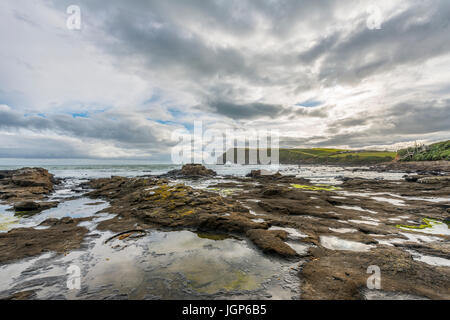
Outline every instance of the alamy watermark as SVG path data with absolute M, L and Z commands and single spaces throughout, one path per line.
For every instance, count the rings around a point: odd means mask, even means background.
M 68 290 L 80 290 L 81 286 L 81 268 L 76 265 L 70 265 L 67 269 L 66 273 L 68 274 L 67 282 L 66 282 Z
M 368 17 L 366 21 L 367 28 L 371 30 L 380 30 L 383 22 L 383 18 L 381 9 L 377 6 L 376 5 L 372 5 L 368 7 L 366 11 L 369 16 Z
M 372 274 L 367 280 L 367 288 L 371 290 L 380 290 L 381 288 L 381 272 L 380 267 L 375 265 L 372 265 L 368 267 L 367 272 L 368 274 Z
M 71 5 L 66 9 L 66 13 L 69 15 L 66 22 L 67 28 L 70 30 L 81 30 L 81 10 L 79 6 L 77 5 Z

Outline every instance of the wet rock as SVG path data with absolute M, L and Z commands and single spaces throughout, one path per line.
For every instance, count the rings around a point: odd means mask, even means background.
M 329 208 L 333 206 L 320 199 L 306 199 L 302 201 L 299 201 L 295 199 L 287 199 L 283 198 L 281 199 L 268 199 L 258 202 L 258 205 L 267 212 L 278 215 L 289 215 L 294 216 L 299 215 L 320 217 L 321 218 L 336 219 L 336 213 L 330 212 Z
M 209 177 L 213 177 L 217 175 L 215 171 L 208 169 L 204 166 L 200 164 L 185 164 L 187 165 L 183 165 L 182 169 L 178 170 L 173 170 L 169 172 L 165 175 L 163 175 L 167 177 L 180 178 L 194 178 Z
M 288 191 L 284 188 L 276 187 L 278 188 L 265 188 L 262 192 L 262 196 L 265 197 L 269 197 L 278 196 L 282 195 L 282 194 L 287 192 Z
M 406 175 L 402 177 L 406 180 L 404 181 L 411 182 L 417 182 L 417 180 L 421 177 L 419 176 L 414 176 Z
M 59 203 L 54 201 L 52 202 L 41 202 L 25 201 L 23 202 L 15 203 L 14 206 L 14 210 L 17 212 L 21 212 L 38 213 L 44 210 L 46 210 L 52 208 L 57 207 Z
M 200 190 L 196 190 L 184 185 L 169 186 L 165 180 L 158 179 L 139 181 L 144 179 L 124 179 L 110 178 L 109 183 L 104 178 L 92 182 L 91 186 L 96 186 L 100 188 L 87 195 L 91 197 L 108 199 L 112 205 L 106 211 L 118 214 L 117 217 L 100 223 L 98 228 L 121 232 L 137 224 L 148 227 L 152 226 L 177 229 L 182 228 L 192 228 L 202 231 L 217 231 L 242 234 L 251 229 L 268 228 L 267 223 L 259 223 L 252 221 L 253 216 L 237 201 L 222 197 L 217 194 Z
M 23 291 L 17 292 L 11 295 L 3 297 L 1 295 L 0 298 L 2 300 L 31 300 L 36 298 L 36 292 L 33 290 L 25 290 L 27 291 Z
M 450 184 L 450 176 L 435 176 L 433 177 L 424 177 L 417 180 L 418 183 L 427 184 L 436 184 L 449 182 Z
M 298 256 L 297 252 L 284 242 L 288 236 L 287 232 L 282 230 L 274 230 L 252 229 L 254 230 L 249 230 L 246 234 L 249 239 L 258 247 L 265 253 L 278 255 L 287 258 L 297 257 Z
M 41 200 L 54 191 L 54 185 L 58 183 L 54 176 L 44 169 L 40 168 L 22 168 L 24 169 L 15 170 L 1 171 L 0 176 L 0 200 L 2 200 L 12 204 L 21 202 Z
M 252 170 L 248 175 L 247 173 L 246 177 L 255 178 L 259 178 L 263 177 L 267 178 L 269 177 L 272 179 L 277 179 L 282 177 L 282 175 L 278 172 L 274 174 L 269 171 L 263 170 Z
M 17 211 L 34 211 L 38 210 L 40 206 L 39 203 L 31 201 L 24 201 L 26 202 L 21 202 L 14 204 L 14 210 Z
M 381 273 L 381 290 L 393 292 L 402 292 L 432 299 L 450 299 L 450 269 L 443 267 L 430 268 L 425 264 L 414 261 L 409 253 L 395 248 L 385 247 L 366 252 L 330 251 L 317 248 L 309 250 L 314 257 L 303 268 L 301 277 L 304 282 L 302 289 L 302 299 L 336 299 L 340 300 L 363 299 L 361 288 L 367 288 L 367 279 L 371 275 L 367 273 L 369 266 L 379 266 Z
M 343 182 L 351 180 L 353 178 L 342 176 L 336 176 L 335 179 L 339 181 L 343 181 Z
M 370 169 L 381 172 L 390 171 L 394 171 L 412 173 L 418 173 L 426 175 L 431 175 L 443 173 L 450 173 L 450 161 L 419 161 L 415 162 L 413 161 L 409 162 L 399 161 L 394 161 L 392 162 L 384 163 L 376 165 L 370 168 Z
M 199 225 L 199 230 L 214 230 L 232 233 L 244 233 L 248 230 L 253 229 L 267 229 L 268 225 L 265 223 L 257 223 L 252 221 L 248 218 L 235 215 L 220 217 L 209 217 L 202 221 Z
M 307 184 L 292 181 L 299 178 L 282 176 L 267 176 L 254 172 L 251 177 L 243 178 L 230 177 L 229 186 L 224 178 L 220 186 L 235 187 L 243 191 L 225 198 L 214 192 L 195 189 L 181 185 L 171 185 L 169 180 L 163 179 L 123 178 L 101 179 L 90 182 L 89 187 L 95 189 L 89 196 L 109 200 L 112 206 L 106 210 L 119 216 L 101 223 L 98 227 L 118 232 L 133 229 L 137 227 L 150 228 L 190 229 L 199 231 L 232 233 L 245 236 L 265 253 L 290 258 L 298 258 L 297 252 L 286 243 L 287 232 L 278 230 L 267 230 L 270 225 L 293 229 L 305 236 L 295 241 L 316 246 L 300 275 L 302 279 L 303 299 L 363 299 L 361 288 L 366 286 L 368 265 L 379 265 L 383 276 L 382 289 L 391 292 L 402 292 L 428 298 L 448 298 L 448 270 L 413 260 L 407 249 L 413 249 L 417 252 L 438 257 L 448 256 L 450 248 L 444 245 L 415 243 L 413 234 L 405 236 L 408 231 L 398 229 L 397 224 L 411 224 L 411 220 L 420 224 L 422 218 L 428 217 L 442 221 L 448 218 L 448 202 L 428 201 L 419 198 L 436 197 L 448 198 L 450 191 L 450 182 L 440 176 L 429 176 L 438 179 L 439 183 L 425 183 L 357 178 L 348 179 L 338 188 L 295 188 L 292 184 Z M 371 247 L 367 252 L 335 251 L 321 246 L 320 238 L 331 234 L 349 242 L 357 242 Z M 432 235 L 440 242 L 448 241 L 448 237 L 441 235 Z
M 425 176 L 420 176 L 417 182 L 408 182 L 404 180 L 398 181 L 388 180 L 380 181 L 360 178 L 356 178 L 345 182 L 342 185 L 343 188 L 353 192 L 375 192 L 380 193 L 390 191 L 401 194 L 403 196 L 424 197 L 428 197 L 432 196 L 437 197 L 441 196 L 446 197 L 450 192 L 450 176 L 429 177 Z M 421 179 L 422 183 L 419 183 Z
M 21 228 L 14 229 L 6 233 L 0 233 L 0 263 L 4 263 L 29 257 L 38 255 L 47 251 L 54 251 L 60 253 L 64 253 L 73 249 L 79 248 L 85 235 L 88 231 L 86 228 L 78 226 L 79 220 L 69 218 L 65 218 L 60 220 L 54 219 L 45 221 L 41 226 L 51 226 L 47 229 Z

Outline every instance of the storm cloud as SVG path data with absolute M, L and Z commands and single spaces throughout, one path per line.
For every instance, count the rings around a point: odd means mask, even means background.
M 417 140 L 433 141 L 450 138 L 449 100 L 450 54 L 450 3 L 445 0 L 370 1 L 233 0 L 227 1 L 183 0 L 153 0 L 119 1 L 81 0 L 77 2 L 81 10 L 81 30 L 68 30 L 66 26 L 68 0 L 41 1 L 27 5 L 19 1 L 4 1 L 0 6 L 0 39 L 4 44 L 0 58 L 0 142 L 0 157 L 27 156 L 51 156 L 66 155 L 72 157 L 137 157 L 165 158 L 173 143 L 170 133 L 179 128 L 191 129 L 194 120 L 203 120 L 206 127 L 274 128 L 280 130 L 282 147 L 312 146 L 363 147 L 386 146 Z M 373 18 L 378 25 L 372 27 Z

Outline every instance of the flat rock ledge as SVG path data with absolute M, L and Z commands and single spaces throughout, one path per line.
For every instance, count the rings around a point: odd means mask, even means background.
M 46 169 L 40 168 L 22 168 L 24 169 L 0 171 L 0 202 L 2 202 L 14 205 L 17 211 L 36 211 L 48 209 L 50 207 L 54 206 L 54 203 L 42 202 L 44 200 L 54 191 L 54 186 L 59 182 Z
M 204 166 L 200 164 L 184 164 L 181 169 L 177 170 L 173 170 L 162 176 L 160 177 L 181 178 L 188 178 L 192 179 L 208 177 L 213 177 L 217 175 L 217 174 L 214 170 L 208 169 Z

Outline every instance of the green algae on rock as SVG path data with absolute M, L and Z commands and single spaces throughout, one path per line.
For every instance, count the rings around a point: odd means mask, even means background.
M 315 186 L 311 185 L 307 185 L 291 184 L 292 187 L 298 189 L 308 190 L 315 191 L 333 191 L 341 189 L 338 187 L 323 185 L 319 185 Z
M 418 226 L 408 225 L 396 225 L 397 228 L 404 230 L 414 231 L 418 231 L 426 233 L 441 235 L 450 235 L 450 230 L 447 223 L 441 222 L 437 220 L 428 218 L 423 218 L 423 220 L 421 220 L 425 223 Z

